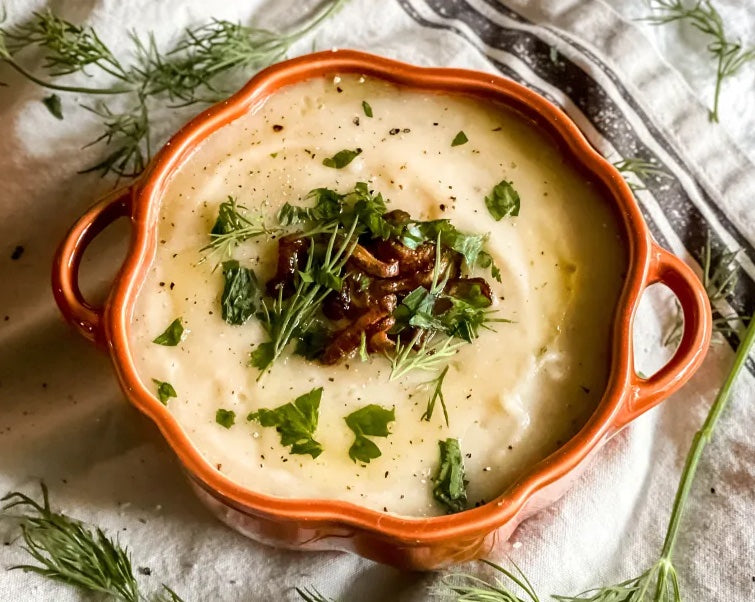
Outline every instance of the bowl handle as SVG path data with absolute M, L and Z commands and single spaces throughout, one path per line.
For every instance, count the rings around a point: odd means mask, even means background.
M 94 342 L 102 342 L 102 320 L 103 308 L 94 306 L 84 299 L 79 287 L 78 273 L 82 257 L 87 247 L 97 235 L 118 218 L 130 215 L 132 187 L 128 186 L 114 191 L 100 200 L 78 219 L 59 246 L 54 259 L 52 273 L 52 286 L 55 299 L 65 318 L 87 339 Z
M 682 337 L 678 347 L 672 358 L 658 372 L 647 378 L 637 375 L 632 367 L 630 378 L 631 383 L 629 401 L 624 404 L 623 410 L 617 417 L 615 423 L 618 431 L 635 418 L 659 403 L 686 383 L 702 362 L 708 350 L 712 329 L 712 321 L 710 304 L 703 285 L 689 266 L 676 256 L 652 242 L 653 247 L 651 263 L 646 278 L 645 287 L 658 282 L 666 284 L 676 296 L 683 312 L 684 322 Z

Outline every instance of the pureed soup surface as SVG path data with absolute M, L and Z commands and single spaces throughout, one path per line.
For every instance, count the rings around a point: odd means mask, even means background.
M 157 252 L 137 300 L 130 333 L 136 367 L 146 387 L 158 394 L 155 380 L 170 383 L 177 394 L 165 402 L 199 452 L 224 475 L 254 491 L 287 498 L 330 498 L 406 516 L 433 516 L 448 510 L 433 497 L 433 480 L 439 468 L 439 441 L 457 438 L 463 457 L 468 508 L 496 498 L 520 475 L 568 440 L 585 422 L 601 398 L 607 380 L 611 322 L 627 264 L 619 225 L 606 202 L 562 156 L 553 142 L 521 116 L 491 102 L 466 97 L 412 91 L 376 79 L 345 75 L 316 78 L 281 89 L 257 109 L 215 132 L 195 151 L 169 183 L 160 209 Z M 308 191 L 323 187 L 346 193 L 359 181 L 385 196 L 388 210 L 404 209 L 416 220 L 449 219 L 460 231 L 491 234 L 485 246 L 502 273 L 499 284 L 487 269 L 473 268 L 472 275 L 485 277 L 492 289 L 494 317 L 512 321 L 495 323 L 433 371 L 413 371 L 390 381 L 391 363 L 378 352 L 364 361 L 356 354 L 332 367 L 292 354 L 293 343 L 259 380 L 260 371 L 250 365 L 250 352 L 269 338 L 255 316 L 241 325 L 229 325 L 221 318 L 222 258 L 204 252 L 221 203 L 231 196 L 251 215 L 259 210 L 270 227 L 277 225 L 276 214 L 285 202 L 305 206 Z M 281 444 L 280 433 L 246 417 L 261 408 L 275 409 L 318 387 L 323 387 L 315 438 L 321 445 L 321 455 L 293 454 Z M 343 418 L 371 403 L 396 411 L 387 437 L 370 437 L 382 454 L 368 463 L 348 457 L 355 436 Z M 233 250 L 233 258 L 255 271 L 261 286 L 275 273 L 278 242 L 268 235 L 247 240 Z M 521 213 L 494 221 L 483 200 L 501 180 L 509 180 L 521 197 Z M 449 366 L 441 387 L 449 418 L 447 426 L 438 400 L 431 421 L 422 420 L 438 374 L 445 364 Z M 185 328 L 180 344 L 168 347 L 152 342 L 177 317 Z M 339 169 L 323 165 L 323 159 L 345 149 L 363 149 L 347 166 Z M 230 428 L 227 412 L 218 423 L 218 409 L 235 412 L 235 422 Z M 461 130 L 469 142 L 451 146 Z

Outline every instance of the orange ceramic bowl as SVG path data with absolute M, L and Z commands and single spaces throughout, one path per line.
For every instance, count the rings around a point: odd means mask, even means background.
M 497 542 L 505 542 L 521 521 L 560 497 L 603 443 L 634 419 L 683 385 L 703 360 L 711 334 L 711 312 L 704 289 L 689 267 L 653 242 L 632 193 L 617 170 L 597 153 L 567 116 L 541 96 L 509 80 L 489 74 L 455 69 L 422 68 L 359 52 L 348 50 L 316 53 L 277 64 L 260 73 L 235 95 L 201 113 L 171 138 L 136 183 L 101 200 L 77 221 L 59 248 L 53 267 L 53 290 L 63 315 L 87 338 L 104 346 L 111 356 L 123 390 L 132 404 L 154 421 L 182 463 L 198 496 L 222 521 L 251 538 L 272 545 L 308 550 L 342 549 L 405 569 L 428 569 L 478 558 L 490 553 Z M 609 378 L 602 400 L 587 423 L 570 441 L 539 463 L 495 499 L 482 506 L 452 515 L 427 518 L 404 518 L 340 501 L 316 499 L 283 499 L 260 494 L 228 479 L 203 458 L 168 410 L 150 392 L 138 378 L 129 339 L 130 322 L 136 299 L 156 250 L 158 214 L 165 185 L 194 149 L 216 130 L 257 107 L 280 88 L 310 78 L 331 76 L 337 73 L 359 73 L 410 88 L 442 93 L 469 95 L 502 103 L 536 123 L 560 145 L 566 158 L 600 187 L 623 227 L 628 266 L 613 324 Z M 678 349 L 667 365 L 647 380 L 635 374 L 632 341 L 633 317 L 643 290 L 654 282 L 666 283 L 678 297 L 684 314 L 684 332 Z M 108 224 L 120 216 L 129 217 L 132 228 L 130 251 L 102 308 L 85 302 L 78 287 L 78 269 L 85 247 Z

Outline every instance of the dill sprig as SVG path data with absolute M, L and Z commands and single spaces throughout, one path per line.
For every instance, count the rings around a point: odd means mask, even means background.
M 390 358 L 391 362 L 391 371 L 389 379 L 394 380 L 400 378 L 413 370 L 428 371 L 436 370 L 468 342 L 461 340 L 456 340 L 451 336 L 434 333 L 429 336 L 420 329 L 408 343 L 402 343 L 399 335 L 396 342 L 394 353 Z M 420 341 L 424 335 L 425 339 Z
M 51 510 L 47 488 L 43 482 L 41 486 L 43 500 L 41 504 L 21 492 L 13 492 L 6 495 L 0 501 L 5 502 L 0 517 L 18 519 L 24 544 L 23 549 L 38 563 L 12 566 L 10 570 L 21 570 L 38 574 L 46 578 L 71 585 L 86 591 L 100 593 L 123 602 L 141 602 L 149 599 L 141 594 L 132 569 L 130 554 L 127 549 L 109 537 L 99 528 L 91 529 L 82 522 Z M 163 590 L 152 598 L 153 602 L 182 602 L 180 597 L 166 585 Z
M 91 27 L 76 25 L 59 17 L 49 10 L 34 13 L 26 23 L 10 28 L 0 28 L 0 60 L 29 80 L 44 88 L 97 98 L 104 95 L 118 97 L 125 109 L 119 113 L 104 103 L 83 102 L 82 106 L 99 116 L 103 123 L 103 133 L 90 144 L 103 143 L 107 156 L 83 172 L 99 171 L 103 176 L 110 173 L 127 178 L 140 174 L 150 159 L 155 141 L 151 140 L 150 110 L 165 107 L 174 109 L 196 103 L 212 103 L 228 95 L 232 90 L 222 86 L 221 76 L 229 76 L 235 71 L 255 71 L 283 58 L 293 44 L 318 26 L 348 0 L 328 0 L 320 10 L 300 27 L 284 34 L 221 20 L 185 30 L 182 38 L 166 51 L 161 51 L 151 33 L 146 36 L 146 42 L 135 34 L 131 34 L 133 59 L 128 63 L 120 61 Z M 28 49 L 37 49 L 44 55 L 40 74 L 33 72 L 20 61 L 17 55 Z M 65 78 L 78 72 L 91 77 L 97 74 L 103 78 L 101 86 L 80 85 Z
M 229 196 L 227 201 L 222 202 L 219 206 L 217 219 L 210 233 L 211 242 L 200 249 L 200 253 L 208 252 L 200 259 L 200 263 L 206 260 L 210 255 L 217 255 L 221 260 L 230 258 L 234 249 L 239 245 L 249 239 L 278 232 L 279 228 L 270 228 L 265 225 L 263 215 L 255 214 L 251 217 L 246 214 L 244 206 L 238 205 L 235 197 Z
M 653 162 L 636 157 L 629 157 L 613 163 L 614 167 L 626 178 L 628 184 L 632 190 L 645 190 L 646 186 L 638 184 L 631 180 L 627 179 L 627 175 L 633 174 L 641 181 L 652 176 L 659 178 L 666 178 L 670 179 L 671 175 L 665 170 Z
M 714 308 L 717 303 L 725 299 L 734 289 L 739 279 L 737 257 L 741 250 L 731 251 L 726 251 L 714 258 L 712 252 L 710 234 L 709 231 L 706 235 L 706 241 L 701 251 L 702 261 L 702 282 L 710 303 Z M 683 313 L 680 303 L 675 298 L 675 307 L 672 324 L 663 340 L 663 346 L 676 346 L 680 342 L 683 331 Z M 720 314 L 713 319 L 713 332 L 726 336 L 737 333 L 736 323 L 748 321 L 738 315 L 724 316 Z
M 724 80 L 736 74 L 744 64 L 755 59 L 755 47 L 745 47 L 740 40 L 729 39 L 726 34 L 722 18 L 709 0 L 698 0 L 688 7 L 683 0 L 652 0 L 649 7 L 655 12 L 642 19 L 654 25 L 662 25 L 672 22 L 685 22 L 712 39 L 706 47 L 708 52 L 716 62 L 716 77 L 713 106 L 709 111 L 709 121 L 718 122 L 719 100 Z
M 305 269 L 297 273 L 296 288 L 291 296 L 284 299 L 283 288 L 279 287 L 277 296 L 271 304 L 263 299 L 258 316 L 269 337 L 269 341 L 260 344 L 252 355 L 252 364 L 260 370 L 259 380 L 267 369 L 277 360 L 294 337 L 301 332 L 305 331 L 319 310 L 323 302 L 332 290 L 339 290 L 344 266 L 351 256 L 358 242 L 357 227 L 360 221 L 356 217 L 348 229 L 338 223 L 331 223 L 328 227 L 330 234 L 323 257 L 315 262 L 316 250 L 315 238 L 311 237 Z M 317 233 L 324 233 L 322 228 Z
M 449 426 L 449 419 L 445 400 L 442 389 L 444 379 L 450 366 L 447 365 L 436 378 L 424 384 L 429 385 L 434 385 L 425 411 L 420 420 L 430 421 L 434 412 L 436 401 L 439 399 L 443 413 L 446 425 Z
M 446 575 L 442 578 L 439 586 L 435 587 L 433 593 L 437 596 L 443 597 L 452 596 L 454 601 L 461 602 L 540 602 L 532 584 L 514 562 L 515 573 L 487 560 L 480 561 L 489 566 L 502 575 L 502 577 L 497 577 L 492 583 L 469 573 L 454 573 Z M 521 591 L 526 599 L 514 591 Z

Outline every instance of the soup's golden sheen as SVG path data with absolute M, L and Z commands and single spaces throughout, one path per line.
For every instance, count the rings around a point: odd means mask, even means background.
M 152 378 L 171 383 L 178 394 L 166 404 L 198 450 L 223 474 L 254 491 L 282 497 L 339 499 L 400 515 L 427 516 L 445 513 L 432 496 L 432 478 L 439 464 L 438 440 L 458 437 L 464 456 L 470 506 L 493 499 L 525 471 L 573 435 L 592 412 L 606 387 L 610 329 L 626 263 L 619 225 L 604 199 L 563 157 L 553 142 L 523 117 L 493 103 L 472 98 L 412 91 L 370 78 L 346 75 L 311 80 L 281 89 L 259 107 L 213 134 L 197 149 L 168 184 L 159 215 L 157 253 L 138 297 L 130 332 L 135 363 L 146 387 L 156 392 Z M 213 260 L 199 262 L 221 202 L 233 195 L 245 208 L 265 212 L 270 224 L 283 202 L 301 203 L 308 190 L 324 186 L 346 193 L 362 180 L 389 199 L 388 209 L 404 209 L 417 219 L 449 218 L 460 231 L 491 233 L 487 248 L 501 269 L 502 283 L 491 281 L 497 315 L 514 321 L 495 325 L 453 356 L 443 386 L 450 426 L 446 426 L 439 406 L 430 422 L 421 420 L 430 392 L 425 384 L 435 374 L 416 372 L 389 382 L 390 363 L 380 355 L 363 362 L 357 357 L 329 368 L 286 353 L 258 383 L 258 370 L 249 366 L 249 351 L 267 338 L 255 317 L 240 327 L 224 323 L 219 306 L 224 277 Z M 275 430 L 245 420 L 250 411 L 281 406 L 316 387 L 324 387 L 315 437 L 325 449 L 319 457 L 289 454 Z M 343 420 L 350 412 L 372 403 L 396 408 L 389 438 L 374 438 L 383 455 L 367 465 L 354 463 L 347 454 L 354 437 Z M 263 283 L 274 273 L 276 242 L 258 237 L 235 249 L 234 257 L 255 271 Z M 522 198 L 520 216 L 493 221 L 483 199 L 503 179 L 510 180 Z M 151 342 L 175 318 L 180 316 L 187 331 L 180 345 L 168 348 Z M 359 147 L 363 152 L 342 170 L 325 167 L 321 161 L 341 150 Z M 228 429 L 215 422 L 218 408 L 235 411 L 236 423 Z M 469 140 L 463 145 L 450 145 L 461 130 Z M 363 100 L 372 108 L 373 118 L 366 116 Z

